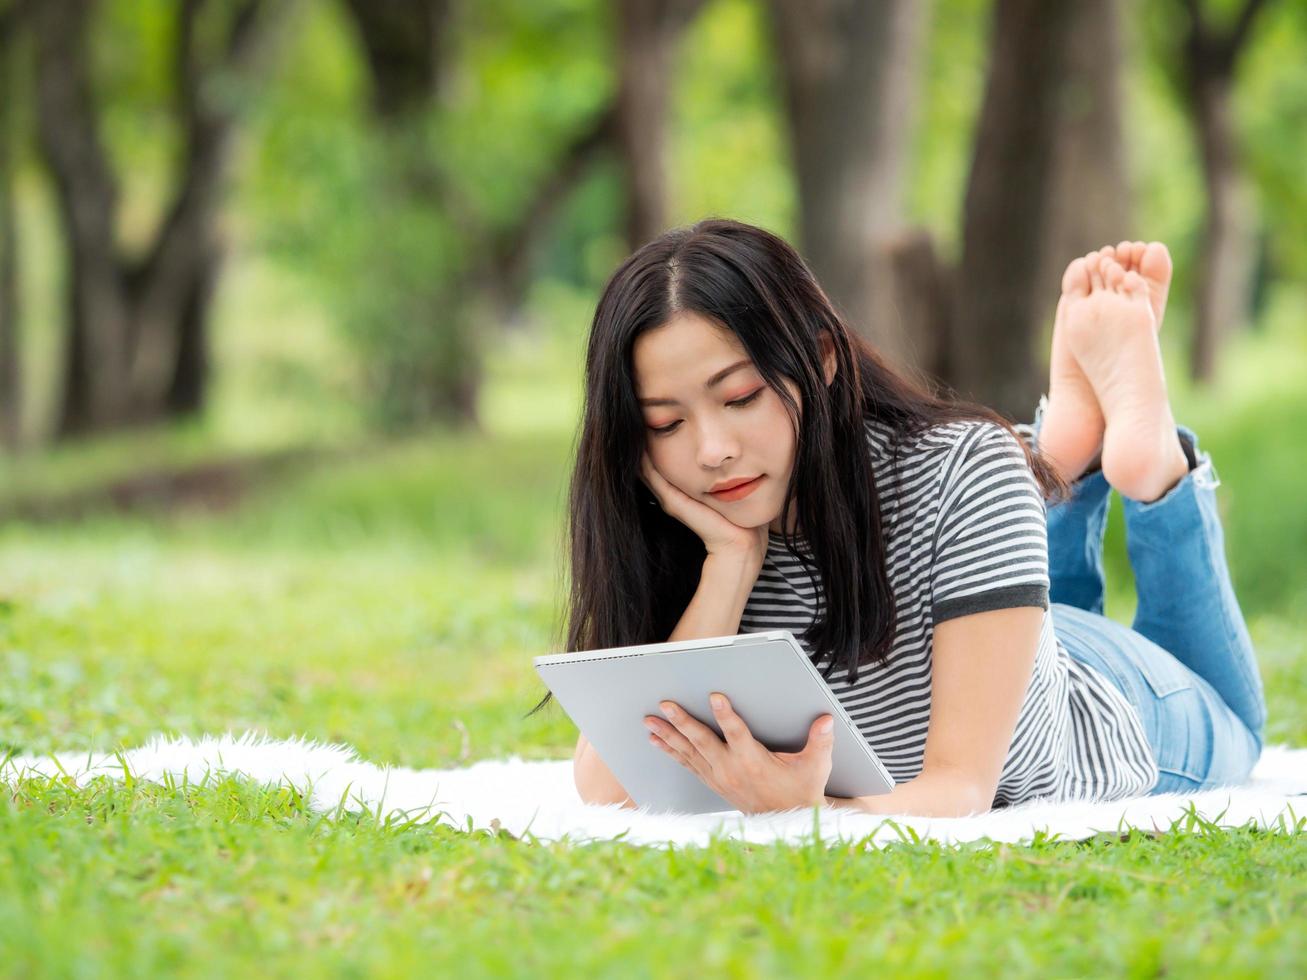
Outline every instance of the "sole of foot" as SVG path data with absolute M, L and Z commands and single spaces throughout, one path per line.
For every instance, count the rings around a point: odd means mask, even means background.
M 1156 328 L 1160 329 L 1164 316 L 1173 268 L 1172 260 L 1165 245 L 1160 242 L 1123 241 L 1114 247 L 1108 246 L 1098 250 L 1101 257 L 1116 261 L 1125 272 L 1135 272 L 1141 276 L 1147 285 L 1150 304 L 1154 315 Z
M 1156 295 L 1140 272 L 1127 269 L 1100 250 L 1069 266 L 1064 281 L 1064 340 L 1093 391 L 1103 418 L 1102 468 L 1107 481 L 1123 495 L 1145 503 L 1159 498 L 1188 471 L 1187 461 L 1179 443 L 1168 396 L 1156 327 Z
M 1105 421 L 1092 386 L 1076 359 L 1068 342 L 1066 318 L 1068 303 L 1067 280 L 1075 277 L 1076 264 L 1083 266 L 1083 259 L 1078 259 L 1069 266 L 1063 282 L 1063 293 L 1057 305 L 1051 346 L 1048 400 L 1040 426 L 1039 447 L 1067 482 L 1077 479 L 1101 451 Z

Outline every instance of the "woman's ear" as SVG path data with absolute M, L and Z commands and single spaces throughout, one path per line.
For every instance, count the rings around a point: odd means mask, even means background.
M 825 383 L 829 386 L 835 377 L 837 366 L 834 341 L 829 331 L 824 330 L 819 333 L 819 340 Z

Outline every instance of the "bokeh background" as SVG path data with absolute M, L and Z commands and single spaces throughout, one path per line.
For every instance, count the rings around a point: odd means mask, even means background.
M 902 368 L 1024 419 L 1045 387 L 1048 341 L 1061 271 L 1071 256 L 1127 238 L 1166 241 L 1177 263 L 1162 339 L 1176 410 L 1215 457 L 1235 583 L 1264 653 L 1276 737 L 1304 736 L 1307 516 L 1301 492 L 1307 393 L 1307 6 L 1288 0 L 1088 0 L 1074 4 L 1010 0 L 481 0 L 0 0 L 0 673 L 0 741 L 23 750 L 246 725 L 346 739 L 376 757 L 425 764 L 516 751 L 558 756 L 575 736 L 563 714 L 519 717 L 543 693 L 529 656 L 559 649 L 564 490 L 579 411 L 585 334 L 600 285 L 626 253 L 664 228 L 716 214 L 759 223 L 794 241 L 852 322 Z M 1134 605 L 1117 510 L 1109 536 L 1110 613 L 1128 622 Z
M 0 0 L 0 758 L 62 750 L 114 751 L 162 734 L 259 733 L 349 744 L 371 763 L 443 769 L 494 758 L 569 759 L 578 731 L 556 703 L 529 715 L 545 693 L 530 658 L 561 649 L 564 503 L 579 413 L 585 335 L 601 283 L 630 249 L 665 227 L 719 214 L 763 224 L 795 242 L 853 323 L 901 368 L 1027 420 L 1042 389 L 1060 271 L 1071 256 L 1127 238 L 1166 241 L 1177 267 L 1161 338 L 1175 411 L 1213 455 L 1231 570 L 1266 679 L 1269 743 L 1307 746 L 1307 178 L 1307 3 L 1277 0 Z M 622 841 L 550 844 L 364 813 L 312 813 L 298 789 L 209 776 L 179 782 L 28 780 L 0 791 L 0 976 L 901 976 L 1303 976 L 1307 866 L 1301 817 L 1270 831 L 1220 829 L 1191 813 L 1170 833 L 1105 831 L 1092 841 L 967 848 L 910 842 L 865 854 L 857 841 L 645 850 Z M 1118 500 L 1108 524 L 1108 614 L 1130 623 L 1135 602 Z

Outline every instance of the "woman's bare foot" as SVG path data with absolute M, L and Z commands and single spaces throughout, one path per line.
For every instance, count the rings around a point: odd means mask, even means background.
M 1123 241 L 1114 248 L 1108 246 L 1099 250 L 1100 254 L 1115 261 L 1127 272 L 1134 271 L 1144 279 L 1148 287 L 1150 303 L 1155 319 L 1155 328 L 1160 329 L 1164 316 L 1172 273 L 1172 261 L 1166 246 L 1160 242 L 1133 242 Z
M 1063 279 L 1063 291 L 1056 310 L 1051 349 L 1048 400 L 1041 423 L 1038 444 L 1041 451 L 1068 482 L 1078 479 L 1101 449 L 1106 424 L 1091 384 L 1080 367 L 1067 342 L 1066 312 L 1070 288 L 1087 277 L 1082 257 L 1069 264 Z
M 1188 464 L 1176 434 L 1157 337 L 1154 300 L 1147 281 L 1136 271 L 1127 271 L 1101 249 L 1069 267 L 1064 282 L 1064 331 L 1066 344 L 1091 385 L 1104 419 L 1102 466 L 1107 481 L 1123 495 L 1142 502 L 1157 500 L 1188 472 Z
M 1068 347 L 1064 319 L 1068 293 L 1084 282 L 1087 272 L 1085 265 L 1087 256 L 1072 261 L 1065 272 L 1053 330 L 1048 401 L 1040 431 L 1039 446 L 1068 481 L 1078 478 L 1101 452 L 1105 425 L 1103 414 L 1088 379 Z M 1154 329 L 1160 329 L 1165 310 L 1172 272 L 1172 262 L 1166 246 L 1159 242 L 1123 241 L 1114 247 L 1108 245 L 1097 251 L 1100 256 L 1115 260 L 1127 272 L 1137 272 L 1147 284 L 1150 306 L 1154 315 Z

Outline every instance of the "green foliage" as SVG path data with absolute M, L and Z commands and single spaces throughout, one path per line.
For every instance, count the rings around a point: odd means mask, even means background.
M 325 99 L 297 114 L 298 89 L 271 96 L 262 121 L 261 163 L 250 191 L 268 220 L 259 226 L 263 246 L 301 272 L 312 288 L 320 291 L 358 362 L 355 382 L 372 418 L 384 427 L 405 427 L 450 409 L 437 401 L 464 377 L 474 383 L 478 358 L 466 311 L 459 305 L 458 278 L 467 271 L 463 246 L 451 219 L 413 187 L 425 167 L 426 138 L 421 128 L 395 135 L 368 128 L 348 110 Z M 295 120 L 285 125 L 276 107 Z M 286 98 L 290 105 L 277 106 L 277 98 Z
M 595 0 L 556 0 L 542 5 L 497 1 L 469 6 L 452 42 L 453 61 L 431 151 L 434 158 L 480 226 L 499 229 L 516 225 L 524 203 L 555 167 L 559 151 L 607 105 L 614 82 L 609 57 L 607 10 Z
M 1241 70 L 1236 106 L 1247 166 L 1261 202 L 1259 215 L 1264 224 L 1270 250 L 1268 275 L 1278 280 L 1307 281 L 1307 184 L 1302 177 L 1302 160 L 1307 158 L 1307 71 L 1302 70 L 1304 42 L 1307 37 L 1307 12 L 1301 4 L 1269 4 Z
M 497 332 L 484 283 L 497 236 L 512 230 L 569 139 L 591 123 L 606 97 L 606 70 L 594 3 L 472 6 L 447 43 L 452 59 L 439 99 L 395 131 L 367 117 L 368 79 L 360 73 L 351 24 L 316 9 L 307 15 L 306 29 L 287 54 L 287 69 L 267 94 L 257 128 L 260 150 L 249 192 L 249 206 L 260 212 L 262 243 L 322 291 L 357 355 L 361 395 L 383 427 L 402 428 L 434 418 L 458 421 L 477 385 L 483 349 Z M 323 66 L 350 63 L 346 85 Z
M 1261 253 L 1257 258 L 1258 315 L 1270 284 L 1307 279 L 1307 188 L 1301 178 L 1301 161 L 1307 154 L 1307 72 L 1302 71 L 1304 47 L 1307 43 L 1307 16 L 1301 3 L 1265 4 L 1236 63 L 1231 117 L 1239 156 L 1246 170 L 1259 225 Z M 1197 135 L 1188 109 L 1182 55 L 1188 21 L 1183 4 L 1171 1 L 1138 5 L 1128 18 L 1127 103 L 1131 109 L 1127 132 L 1140 236 L 1167 241 L 1178 264 L 1173 295 L 1185 312 L 1193 286 L 1198 245 L 1203 226 L 1205 197 Z M 1225 32 L 1234 21 L 1236 4 L 1209 1 L 1198 5 L 1212 28 Z
M 784 236 L 793 236 L 797 227 L 795 193 L 789 165 L 788 132 L 763 4 L 739 0 L 720 0 L 708 5 L 684 36 L 673 75 L 672 120 L 669 151 L 669 197 L 673 204 L 672 222 L 684 225 L 716 214 L 758 224 Z
M 982 100 L 988 64 L 988 40 L 991 29 L 991 6 L 983 0 L 941 0 L 933 5 L 933 14 L 919 59 L 920 96 L 915 108 L 917 119 L 912 147 L 913 161 L 904 178 L 908 216 L 928 227 L 943 245 L 944 255 L 952 255 L 959 236 L 964 191 L 971 160 L 971 141 Z

